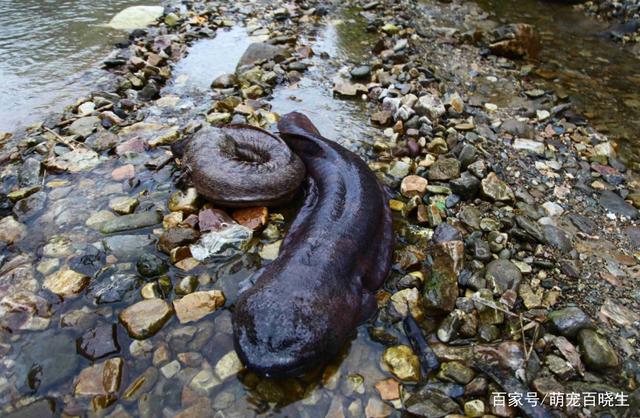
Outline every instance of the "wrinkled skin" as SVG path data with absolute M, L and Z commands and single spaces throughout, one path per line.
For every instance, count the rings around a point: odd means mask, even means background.
M 255 285 L 242 293 L 236 303 L 232 317 L 236 350 L 246 366 L 259 374 L 270 376 L 295 375 L 331 359 L 354 333 L 356 326 L 376 311 L 375 292 L 386 278 L 391 262 L 393 239 L 391 213 L 383 190 L 376 177 L 359 157 L 335 143 L 324 138 L 304 115 L 294 112 L 284 116 L 277 126 L 281 136 L 294 153 L 301 158 L 307 168 L 304 203 L 292 224 L 280 248 L 280 254 L 272 263 L 256 272 L 252 278 Z
M 177 153 L 183 157 L 183 165 L 198 193 L 214 203 L 228 207 L 273 206 L 282 204 L 290 200 L 299 189 L 305 177 L 304 163 L 284 143 L 281 139 L 264 130 L 248 125 L 232 125 L 222 128 L 206 127 L 196 133 L 193 138 L 183 144 L 184 148 Z

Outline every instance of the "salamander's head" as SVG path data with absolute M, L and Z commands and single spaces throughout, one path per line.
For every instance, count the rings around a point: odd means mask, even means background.
M 328 359 L 333 357 L 340 347 L 339 339 L 331 325 L 328 316 L 310 306 L 300 298 L 283 297 L 282 292 L 265 289 L 257 293 L 252 288 L 242 293 L 235 306 L 232 318 L 234 334 L 234 343 L 236 351 L 245 366 L 257 374 L 269 377 L 280 377 L 297 376 L 313 368 L 324 364 Z
M 290 112 L 282 117 L 278 123 L 277 127 L 281 135 L 293 135 L 305 137 L 306 136 L 322 136 L 318 130 L 313 124 L 308 117 L 301 113 L 297 112 Z

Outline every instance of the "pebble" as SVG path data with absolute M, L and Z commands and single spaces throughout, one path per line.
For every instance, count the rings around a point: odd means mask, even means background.
M 89 283 L 90 277 L 84 274 L 68 269 L 62 269 L 44 279 L 43 287 L 63 298 L 67 299 L 77 297 Z
M 549 324 L 551 331 L 566 337 L 575 337 L 581 329 L 593 327 L 592 322 L 588 315 L 582 310 L 576 307 L 569 307 L 563 309 L 551 312 L 548 316 Z
M 605 370 L 616 368 L 619 364 L 618 356 L 605 338 L 592 329 L 584 328 L 579 331 L 577 336 L 582 357 L 588 367 L 595 370 Z
M 202 291 L 191 293 L 173 301 L 173 305 L 177 318 L 181 324 L 198 321 L 224 305 L 225 299 L 221 291 L 217 290 Z
M 170 305 L 165 301 L 161 299 L 149 299 L 138 302 L 124 309 L 119 316 L 120 321 L 127 330 L 130 336 L 137 339 L 144 339 L 155 335 L 172 316 L 173 312 Z
M 419 381 L 421 376 L 419 359 L 414 353 L 411 348 L 405 345 L 397 345 L 399 346 L 390 347 L 385 350 L 382 357 L 383 362 L 390 372 L 399 379 L 405 381 L 411 381 L 415 382 Z
M 132 213 L 140 203 L 138 199 L 134 197 L 122 196 L 113 198 L 109 202 L 109 208 L 115 212 L 121 215 L 127 215 Z

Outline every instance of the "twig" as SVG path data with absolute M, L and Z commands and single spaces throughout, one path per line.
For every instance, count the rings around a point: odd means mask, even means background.
M 63 127 L 74 122 L 75 121 L 83 117 L 88 116 L 86 115 L 78 115 L 62 121 L 55 125 L 55 127 Z M 107 110 L 113 107 L 113 103 L 109 103 L 99 108 L 94 110 L 94 112 L 100 112 L 106 110 Z

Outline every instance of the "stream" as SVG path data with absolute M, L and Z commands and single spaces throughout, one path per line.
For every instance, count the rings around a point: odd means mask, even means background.
M 568 94 L 577 111 L 587 117 L 598 130 L 611 136 L 618 144 L 620 158 L 627 163 L 640 163 L 640 150 L 638 146 L 640 126 L 640 60 L 636 45 L 623 46 L 617 43 L 606 33 L 610 25 L 590 17 L 569 5 L 537 0 L 478 0 L 479 5 L 494 19 L 501 23 L 511 23 L 522 22 L 534 25 L 541 32 L 542 50 L 533 75 L 547 89 L 563 95 Z

